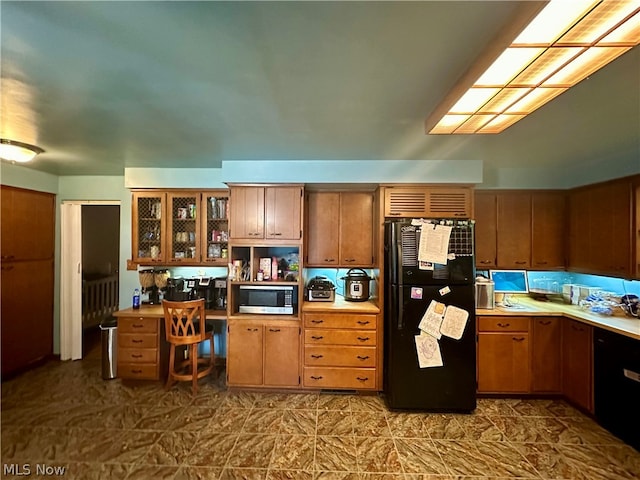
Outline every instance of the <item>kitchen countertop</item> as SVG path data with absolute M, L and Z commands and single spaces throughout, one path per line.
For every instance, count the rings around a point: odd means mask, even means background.
M 494 309 L 476 309 L 476 316 L 565 316 L 578 321 L 600 328 L 624 335 L 628 337 L 640 340 L 640 319 L 636 319 L 631 317 L 614 315 L 610 316 L 595 314 L 584 310 L 574 305 L 571 305 L 549 301 L 538 301 L 526 296 L 518 296 L 514 298 L 515 307 L 497 307 Z
M 143 304 L 139 309 L 134 309 L 131 307 L 117 311 L 112 314 L 116 317 L 124 317 L 141 316 L 151 318 L 160 318 L 164 317 L 164 313 L 162 305 L 147 305 Z M 227 315 L 226 310 L 205 310 L 206 319 L 226 319 Z
M 380 310 L 375 300 L 371 299 L 364 302 L 360 302 L 346 301 L 344 297 L 336 294 L 334 302 L 313 302 L 305 301 L 303 304 L 302 309 L 302 313 L 324 312 L 349 313 L 379 314 Z

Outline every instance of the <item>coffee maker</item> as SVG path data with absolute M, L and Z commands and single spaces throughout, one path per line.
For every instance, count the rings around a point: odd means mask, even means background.
M 223 277 L 221 278 L 215 278 L 213 287 L 214 287 L 214 308 L 219 310 L 226 309 L 227 303 L 227 278 Z

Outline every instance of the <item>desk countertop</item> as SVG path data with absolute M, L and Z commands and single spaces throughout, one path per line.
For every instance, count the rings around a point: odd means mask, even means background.
M 574 305 L 570 305 L 549 301 L 540 301 L 524 296 L 518 296 L 514 307 L 498 307 L 494 309 L 476 309 L 476 315 L 481 316 L 565 316 L 582 322 L 590 325 L 624 335 L 635 339 L 640 340 L 640 319 L 624 316 L 620 316 L 616 315 L 608 316 L 596 314 L 586 311 Z
M 131 307 L 117 311 L 112 314 L 116 317 L 131 317 L 138 316 L 150 318 L 162 318 L 164 314 L 162 305 L 143 305 L 138 309 L 134 309 Z M 226 319 L 227 314 L 225 310 L 206 310 L 206 319 Z
M 381 311 L 374 299 L 370 299 L 364 302 L 360 302 L 346 301 L 344 297 L 336 294 L 334 302 L 314 302 L 304 301 L 302 308 L 302 313 L 309 313 L 321 312 L 350 313 L 377 314 Z

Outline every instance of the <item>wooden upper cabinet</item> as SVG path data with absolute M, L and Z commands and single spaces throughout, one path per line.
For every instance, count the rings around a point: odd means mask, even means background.
M 619 180 L 581 187 L 570 192 L 569 197 L 569 206 L 568 265 L 571 270 L 620 277 L 632 277 L 634 273 L 633 240 L 637 234 L 638 225 L 634 226 L 634 178 L 625 178 Z
M 373 195 L 368 192 L 342 192 L 341 196 L 340 211 L 340 228 L 339 232 L 340 246 L 340 264 L 346 266 L 372 266 L 374 262 L 373 247 Z
M 265 190 L 265 238 L 270 239 L 297 240 L 301 239 L 301 223 L 302 191 L 302 187 L 267 187 Z
M 168 248 L 166 240 L 167 222 L 166 192 L 133 191 L 132 196 L 132 256 L 134 262 L 143 264 L 164 263 L 169 257 Z
M 492 193 L 476 191 L 474 200 L 475 224 L 475 250 L 476 264 L 477 268 L 482 269 L 492 268 L 496 266 L 497 252 L 497 216 L 496 195 Z
M 635 221 L 633 230 L 632 230 L 634 238 L 634 257 L 632 276 L 637 279 L 640 279 L 640 179 L 637 179 L 634 189 L 635 215 Z
M 307 256 L 306 265 L 313 266 L 372 267 L 374 262 L 373 219 L 374 197 L 372 192 L 308 192 L 307 197 L 307 230 L 305 236 L 307 240 Z
M 306 197 L 307 219 L 307 228 L 305 234 L 307 242 L 307 265 L 318 266 L 337 266 L 339 262 L 339 248 L 340 242 L 338 233 L 340 221 L 340 192 L 308 192 Z
M 531 198 L 528 193 L 518 192 L 506 192 L 497 194 L 497 263 L 500 268 L 507 268 L 524 269 L 530 267 L 531 231 Z
M 274 187 L 232 186 L 230 202 L 230 236 L 234 239 L 261 239 L 284 240 L 300 240 L 301 233 L 302 187 L 298 186 Z
M 536 192 L 531 195 L 531 269 L 561 269 L 565 268 L 566 210 L 566 198 L 564 192 Z
M 3 261 L 51 259 L 54 255 L 55 196 L 47 193 L 3 186 L 1 190 L 1 206 L 2 224 L 0 249 Z
M 442 187 L 432 186 L 398 187 L 385 187 L 385 195 L 384 211 L 385 217 L 419 217 L 442 218 L 471 218 L 472 210 L 473 191 L 471 187 Z
M 230 237 L 240 239 L 249 239 L 264 238 L 264 213 L 265 187 L 230 187 Z

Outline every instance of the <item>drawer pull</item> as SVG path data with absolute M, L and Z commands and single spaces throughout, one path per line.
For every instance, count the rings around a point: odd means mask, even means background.
M 370 321 L 364 321 L 360 320 L 356 322 L 360 325 L 366 325 L 370 323 Z
M 270 328 L 269 331 L 272 332 L 279 332 L 282 331 L 278 328 Z
M 143 340 L 139 339 L 134 339 L 133 338 L 132 343 L 143 343 Z
M 247 328 L 247 331 L 252 332 L 257 332 L 258 330 L 258 328 Z
M 335 259 L 331 258 L 325 258 L 324 261 L 327 262 L 335 262 Z
M 131 357 L 134 358 L 141 358 L 144 356 L 140 354 L 131 354 Z
M 545 325 L 546 326 L 551 324 L 551 321 L 549 320 L 542 320 L 538 322 L 542 325 Z
M 323 355 L 319 354 L 310 354 L 311 358 L 318 359 L 319 359 L 323 357 Z
M 324 338 L 323 336 L 312 336 L 311 338 L 314 340 L 320 340 Z
M 512 340 L 519 342 L 523 341 L 526 339 L 523 337 L 512 337 Z
M 132 327 L 135 328 L 142 328 L 145 326 L 141 324 L 132 324 Z
M 142 372 L 142 370 L 137 369 L 135 370 L 131 370 L 131 373 L 136 374 L 141 374 Z
M 527 261 L 516 261 L 515 264 L 519 265 L 523 265 L 527 263 Z
M 361 382 L 365 382 L 369 380 L 369 378 L 367 377 L 356 377 L 357 380 Z
M 369 339 L 370 341 L 370 337 L 357 337 L 357 340 L 364 342 L 368 341 Z
M 325 320 L 319 319 L 318 319 L 311 320 L 311 323 L 318 324 L 325 322 L 323 321 Z
M 509 327 L 510 325 L 510 323 L 497 323 L 498 326 L 504 328 Z
M 320 380 L 324 377 L 320 376 L 311 376 L 310 378 L 313 380 Z
M 358 359 L 363 361 L 368 359 L 371 357 L 367 356 L 362 356 L 358 355 L 357 357 Z

